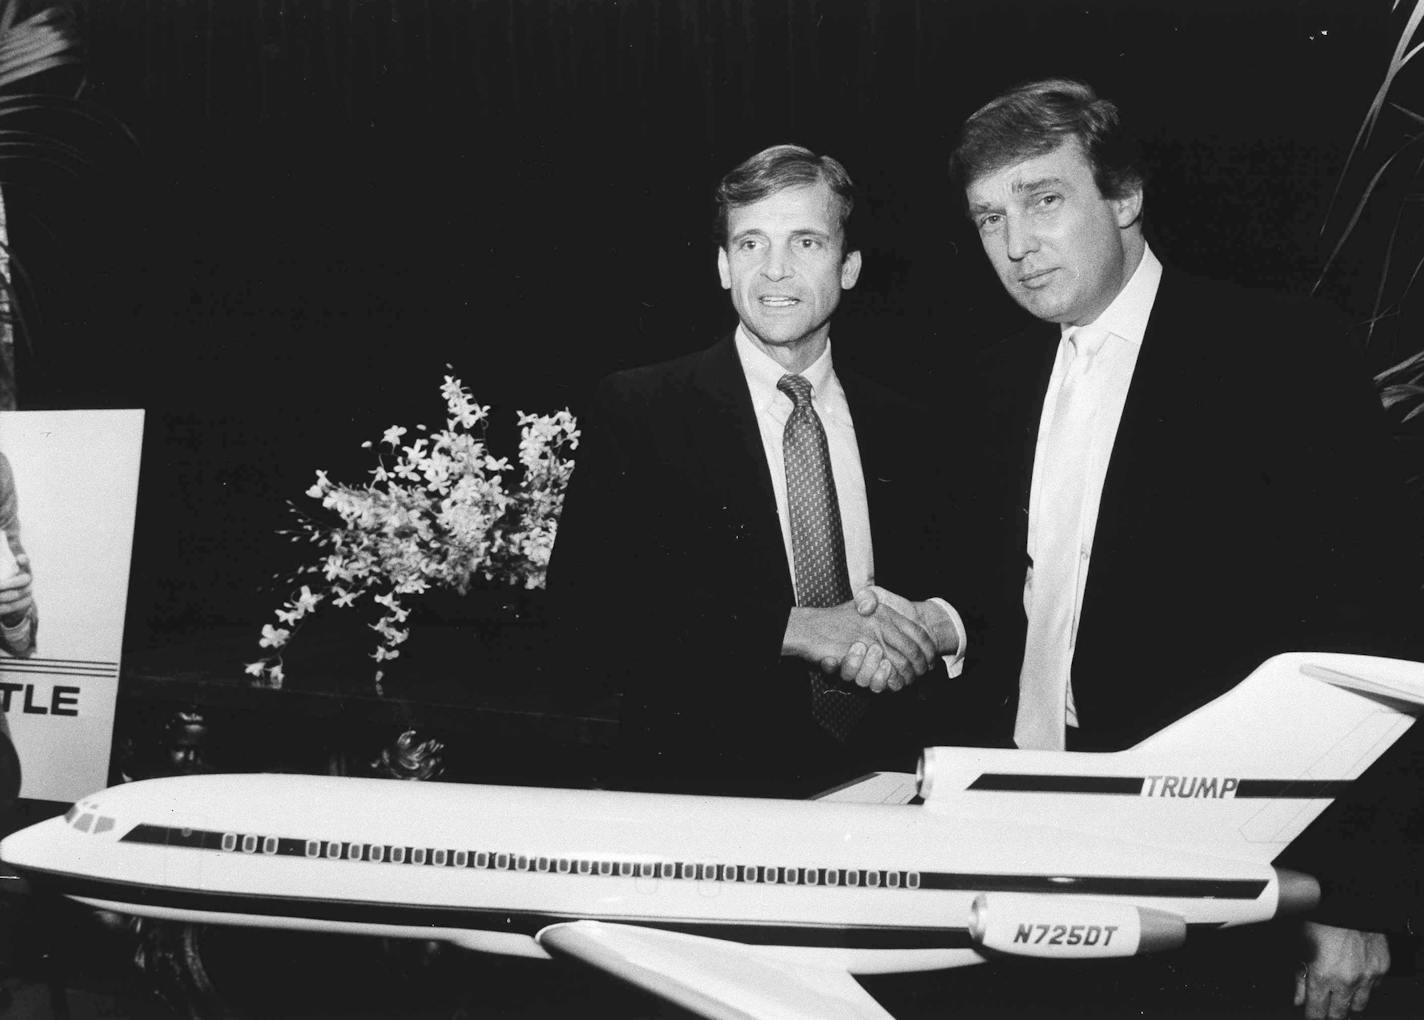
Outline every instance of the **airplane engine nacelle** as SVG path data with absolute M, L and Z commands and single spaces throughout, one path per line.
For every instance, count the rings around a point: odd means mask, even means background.
M 1120 903 L 1069 897 L 1006 893 L 978 895 L 972 907 L 969 931 L 975 942 L 987 949 L 1018 956 L 1072 959 L 1122 957 L 1180 947 L 1185 940 L 1186 926 L 1183 917 L 1163 911 Z

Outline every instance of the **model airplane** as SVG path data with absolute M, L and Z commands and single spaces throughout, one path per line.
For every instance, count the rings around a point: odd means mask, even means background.
M 710 1018 L 888 1018 L 852 975 L 955 967 L 1005 954 L 1068 958 L 1123 956 L 1178 946 L 1193 929 L 1252 923 L 1312 907 L 1320 894 L 1313 878 L 1271 867 L 1276 855 L 1408 728 L 1424 701 L 1424 664 L 1360 656 L 1296 653 L 1272 658 L 1228 693 L 1127 751 L 1101 755 L 933 747 L 924 753 L 918 777 L 881 773 L 810 802 L 481 786 L 291 775 L 218 775 L 149 780 L 105 790 L 0 842 L 0 858 L 36 883 L 95 907 L 153 918 L 442 940 L 474 950 L 537 957 L 572 956 Z

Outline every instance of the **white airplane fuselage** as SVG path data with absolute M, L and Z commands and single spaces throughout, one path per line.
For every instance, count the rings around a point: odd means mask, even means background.
M 759 946 L 863 974 L 938 969 L 984 959 L 968 928 L 973 904 L 979 894 L 1027 894 L 1038 915 L 1017 919 L 1051 927 L 1061 920 L 1040 906 L 1079 897 L 1132 909 L 1145 906 L 1179 916 L 1189 925 L 1222 926 L 1265 920 L 1277 913 L 1279 882 L 1270 864 L 1181 852 L 1006 818 L 963 816 L 916 806 L 679 796 L 281 775 L 227 775 L 150 780 L 101 791 L 59 817 L 5 838 L 0 855 L 32 880 L 92 906 L 157 918 L 441 940 L 484 952 L 546 957 L 535 936 L 549 925 L 592 919 L 677 931 Z
M 1271 657 L 1231 690 L 1131 748 L 1106 754 L 943 747 L 925 749 L 918 777 L 878 773 L 811 801 L 761 800 L 281 775 L 226 775 L 149 780 L 104 790 L 79 802 L 66 814 L 0 840 L 0 859 L 36 884 L 96 907 L 156 918 L 437 940 L 492 953 L 573 958 L 713 1020 L 892 1020 L 854 975 L 958 967 L 1003 955 L 1066 959 L 1133 955 L 1181 946 L 1191 929 L 1246 924 L 1318 905 L 1318 877 L 1274 869 L 1272 863 L 1336 797 L 1348 797 L 1363 773 L 1424 713 L 1424 664 L 1378 657 L 1296 652 Z

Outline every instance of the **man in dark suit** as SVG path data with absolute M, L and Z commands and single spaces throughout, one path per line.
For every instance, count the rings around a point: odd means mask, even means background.
M 736 332 L 702 352 L 604 379 L 589 412 L 550 567 L 548 585 L 575 663 L 602 675 L 623 694 L 624 786 L 742 794 L 806 794 L 880 766 L 910 769 L 935 720 L 933 683 L 909 684 L 960 645 L 954 618 L 942 610 L 911 619 L 886 606 L 858 614 L 851 596 L 873 580 L 899 590 L 925 592 L 922 572 L 935 561 L 931 545 L 947 533 L 929 515 L 944 497 L 905 437 L 925 434 L 914 406 L 867 380 L 836 372 L 831 363 L 829 322 L 842 294 L 858 279 L 862 257 L 845 231 L 853 205 L 852 183 L 838 162 L 791 145 L 761 151 L 728 174 L 718 187 L 718 273 L 739 317 Z M 860 688 L 823 676 L 815 664 L 851 656 L 863 678 Z
M 1338 321 L 1317 309 L 1197 280 L 1163 267 L 1143 238 L 1144 181 L 1115 108 L 1081 83 L 1053 79 L 1021 86 L 994 99 L 966 121 L 951 166 L 985 250 L 1006 291 L 1039 322 L 991 349 L 975 382 L 973 433 L 981 445 L 965 486 L 980 497 L 975 534 L 985 551 L 974 605 L 964 604 L 973 659 L 965 680 L 1003 693 L 1002 735 L 1024 748 L 1106 750 L 1127 747 L 1231 687 L 1270 654 L 1296 648 L 1407 655 L 1410 552 L 1402 486 L 1392 470 L 1383 415 L 1361 366 L 1350 363 Z M 1361 1008 L 1388 964 L 1386 904 L 1347 876 L 1372 868 L 1364 856 L 1339 861 L 1344 841 L 1325 839 L 1301 861 L 1326 881 L 1325 911 L 1305 931 L 1313 948 L 1297 984 L 1297 1000 L 1314 1017 Z

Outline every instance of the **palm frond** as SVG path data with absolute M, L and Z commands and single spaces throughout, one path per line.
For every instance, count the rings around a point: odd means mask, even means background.
M 63 117 L 77 119 L 104 130 L 116 132 L 128 143 L 138 147 L 138 140 L 125 123 L 111 115 L 91 108 L 69 96 L 35 92 L 31 93 L 13 93 L 0 95 L 0 123 L 6 123 L 10 118 L 26 114 L 42 114 L 48 117 Z
M 1424 18 L 1424 0 L 1415 0 L 1414 6 L 1400 35 L 1380 86 L 1369 106 L 1350 149 L 1328 206 L 1321 228 L 1322 235 L 1331 219 L 1334 208 L 1339 198 L 1352 163 L 1368 144 L 1395 78 L 1405 65 L 1419 52 L 1420 46 L 1410 49 L 1409 45 Z M 1346 234 L 1352 228 L 1347 226 Z
M 49 29 L 30 35 L 15 38 L 16 29 L 7 38 L 0 38 L 0 88 L 56 68 L 78 63 L 81 59 L 73 40 L 65 34 Z
M 1421 115 L 1395 102 L 1391 102 L 1389 105 L 1398 112 L 1404 115 L 1424 127 L 1424 115 Z
M 1382 386 L 1390 380 L 1417 367 L 1424 367 L 1424 348 L 1413 353 L 1397 363 L 1375 374 L 1374 379 L 1377 386 Z
M 1424 387 L 1405 385 L 1385 387 L 1381 392 L 1381 401 L 1384 407 L 1388 409 L 1404 401 L 1424 395 Z
M 1378 169 L 1368 183 L 1356 203 L 1353 212 L 1324 263 L 1313 288 L 1312 294 L 1320 288 L 1338 256 L 1353 232 L 1370 199 L 1382 178 L 1397 157 L 1401 155 L 1406 147 L 1420 139 L 1412 139 L 1409 143 L 1394 152 Z M 1421 0 L 1421 9 L 1424 9 L 1424 0 Z

